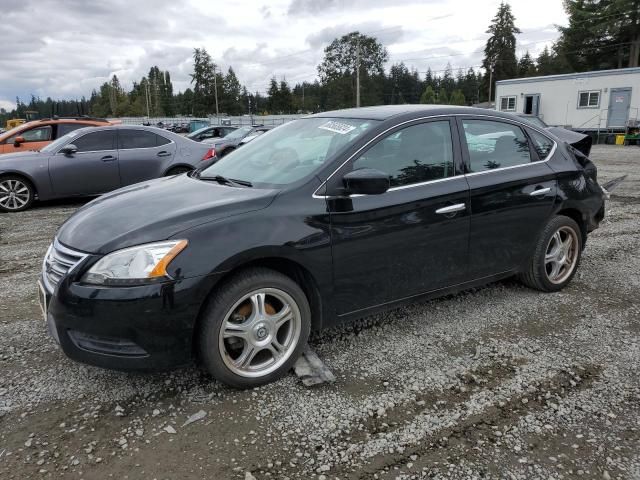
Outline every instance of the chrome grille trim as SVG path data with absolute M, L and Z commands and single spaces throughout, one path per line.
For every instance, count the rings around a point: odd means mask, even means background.
M 70 249 L 59 243 L 57 239 L 54 239 L 47 252 L 43 261 L 42 276 L 45 286 L 48 291 L 53 293 L 55 289 L 63 277 L 69 273 L 89 255 Z

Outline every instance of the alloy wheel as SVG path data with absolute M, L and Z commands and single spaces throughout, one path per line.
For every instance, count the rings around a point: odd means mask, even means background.
M 0 206 L 7 210 L 17 210 L 25 206 L 31 200 L 31 192 L 26 184 L 20 180 L 16 179 L 5 179 L 0 181 Z
M 300 309 L 292 297 L 284 291 L 273 288 L 263 288 L 244 295 L 227 313 L 222 323 L 219 333 L 219 350 L 226 367 L 235 374 L 245 377 L 260 377 L 272 373 L 285 363 L 297 347 L 300 336 L 302 323 Z
M 570 277 L 577 263 L 579 252 L 578 235 L 571 227 L 563 226 L 556 231 L 549 241 L 546 251 L 545 258 L 545 270 L 549 281 L 555 284 L 560 284 Z

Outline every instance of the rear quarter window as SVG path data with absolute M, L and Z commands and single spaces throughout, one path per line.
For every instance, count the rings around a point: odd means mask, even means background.
M 554 146 L 555 142 L 544 135 L 533 130 L 528 129 L 528 133 L 532 141 L 532 145 L 538 156 L 541 161 L 547 158 L 551 152 Z

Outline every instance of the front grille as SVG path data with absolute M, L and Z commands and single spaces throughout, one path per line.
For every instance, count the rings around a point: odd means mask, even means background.
M 60 280 L 83 260 L 86 258 L 86 254 L 70 249 L 62 245 L 55 239 L 49 248 L 43 263 L 43 278 L 47 288 L 52 293 L 60 281 Z

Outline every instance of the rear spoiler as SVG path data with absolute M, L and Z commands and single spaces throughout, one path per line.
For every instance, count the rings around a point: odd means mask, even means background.
M 548 127 L 547 130 L 559 139 L 567 143 L 588 157 L 592 146 L 592 138 L 588 135 L 576 132 L 560 127 Z

